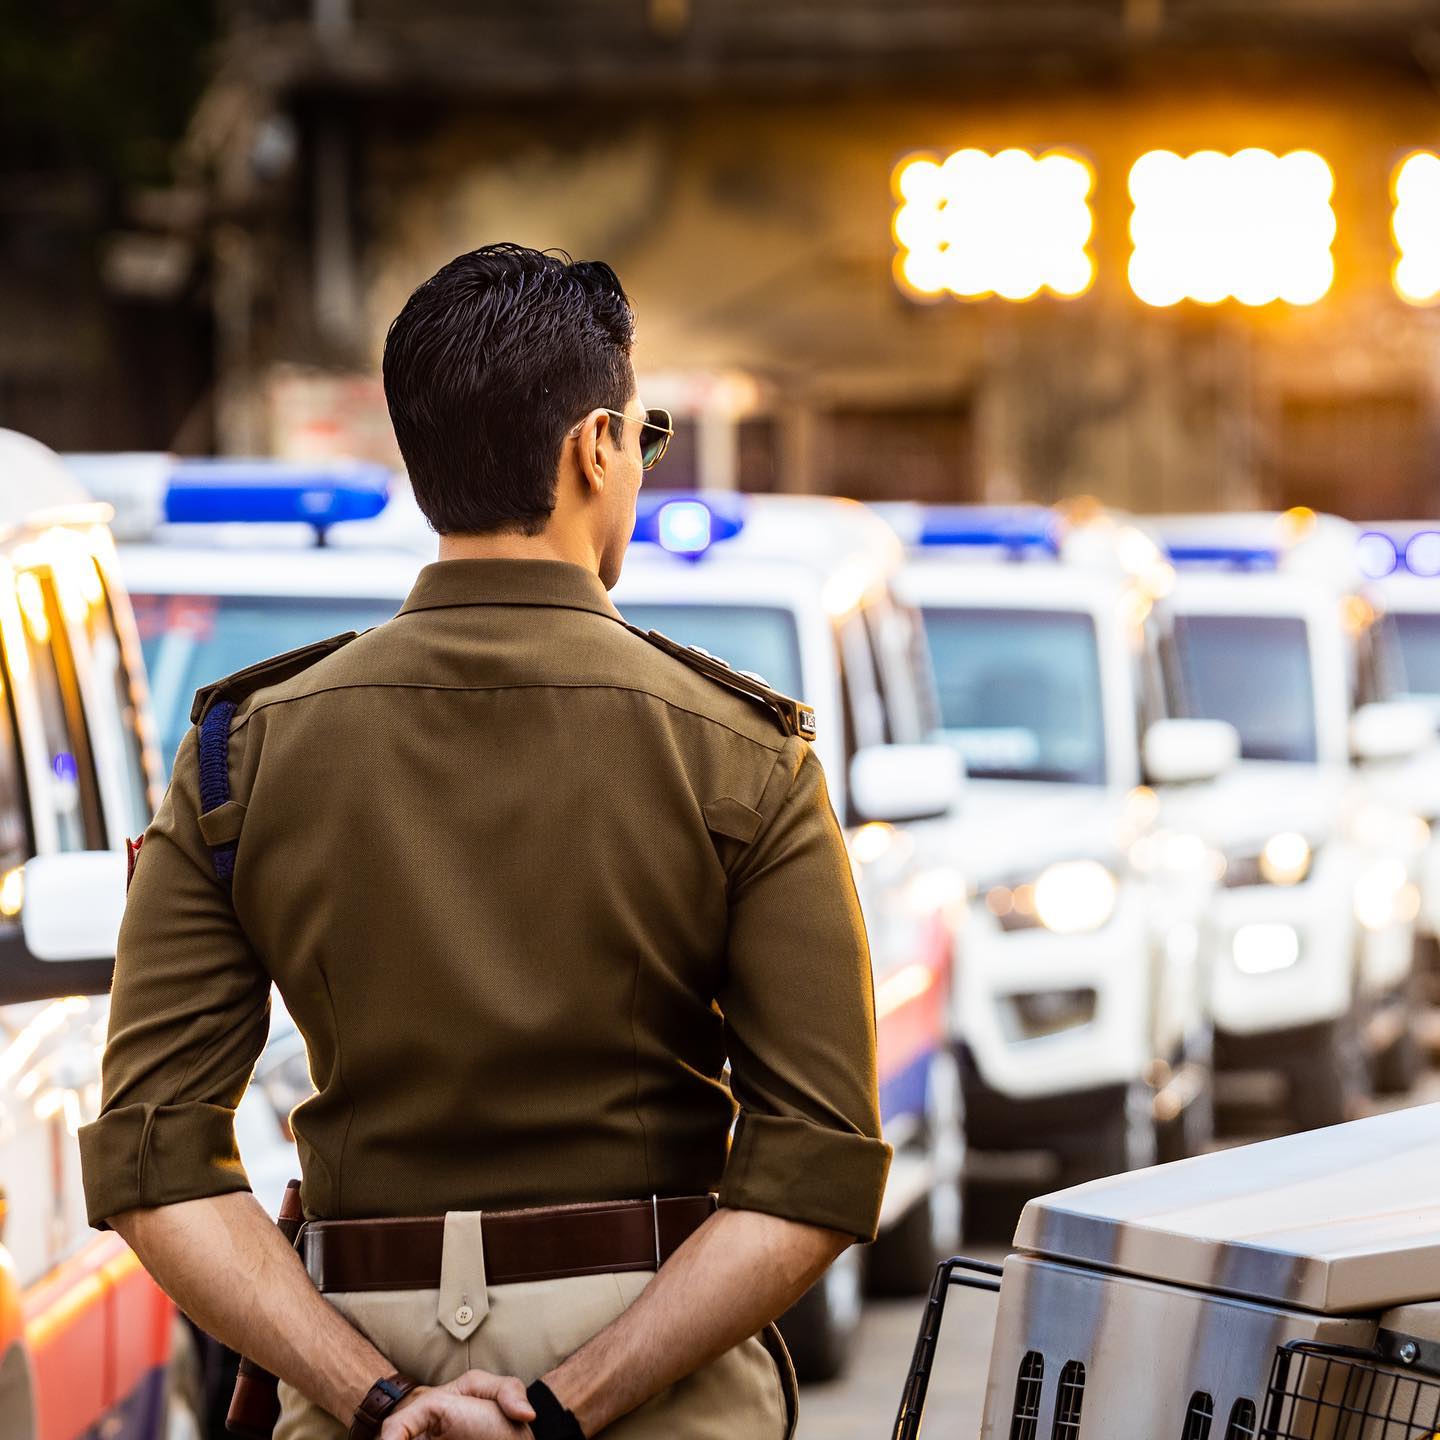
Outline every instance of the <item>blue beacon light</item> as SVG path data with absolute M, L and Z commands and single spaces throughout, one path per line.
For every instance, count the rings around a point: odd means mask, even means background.
M 1168 556 L 1175 565 L 1214 565 L 1246 570 L 1275 570 L 1279 563 L 1279 553 L 1272 547 L 1216 543 L 1212 544 L 1185 542 L 1175 542 L 1167 545 Z
M 1440 577 L 1440 532 L 1432 530 L 1422 530 L 1411 535 L 1404 548 L 1404 564 L 1413 575 L 1426 578 Z
M 1055 515 L 1040 507 L 1022 507 L 1012 510 L 964 506 L 940 506 L 927 509 L 922 515 L 918 538 L 920 546 L 997 547 L 1013 552 L 1041 551 L 1054 556 L 1060 552 L 1061 524 Z
M 717 496 L 705 497 L 667 495 L 663 497 L 645 497 L 638 505 L 633 539 L 638 542 L 656 544 L 671 554 L 693 561 L 701 559 L 715 543 L 732 538 L 740 533 L 744 524 L 738 500 Z
M 392 473 L 383 466 L 363 463 L 345 464 L 294 463 L 258 460 L 190 459 L 177 461 L 172 468 L 165 503 L 165 519 L 171 523 L 302 523 L 312 525 L 322 537 L 330 525 L 343 521 L 372 519 L 380 514 L 388 501 Z
M 1370 579 L 1379 579 L 1389 575 L 1402 565 L 1402 549 L 1391 536 L 1379 531 L 1368 531 L 1361 534 L 1356 541 L 1356 561 L 1361 573 Z

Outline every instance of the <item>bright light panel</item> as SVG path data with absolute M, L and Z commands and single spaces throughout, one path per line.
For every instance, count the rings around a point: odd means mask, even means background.
M 1088 200 L 1094 178 L 1089 164 L 1074 155 L 1055 151 L 1036 156 L 1020 148 L 992 154 L 967 148 L 943 160 L 917 156 L 899 165 L 894 180 L 898 203 L 893 229 L 897 245 L 896 272 L 902 287 L 928 297 L 946 293 L 972 300 L 994 295 L 1013 302 L 1031 299 L 1044 289 L 1063 297 L 1079 296 L 1092 284 L 1095 266 L 1086 248 L 1094 222 Z
M 1132 255 L 1129 267 L 1130 286 L 1142 301 L 1156 307 L 1171 306 L 1186 298 L 1210 305 L 1231 298 L 1253 307 L 1281 299 L 1292 305 L 1314 304 L 1328 292 L 1335 273 L 1330 248 L 1337 229 L 1332 207 L 1333 175 L 1324 158 L 1310 151 L 1294 151 L 1282 156 L 1260 149 L 1246 149 L 1231 155 L 1207 150 L 1183 157 L 1169 151 L 1152 151 L 1138 158 L 1130 173 Z
M 1394 205 L 1392 220 L 1392 233 L 1399 254 L 1392 271 L 1394 288 L 1402 299 L 1412 304 L 1428 304 L 1440 299 L 1440 157 L 1430 152 L 1416 152 L 1405 159 L 1396 169 L 1392 186 Z

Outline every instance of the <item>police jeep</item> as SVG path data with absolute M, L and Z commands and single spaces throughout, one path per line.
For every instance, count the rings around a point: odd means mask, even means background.
M 110 979 L 126 881 L 126 839 L 142 832 L 160 795 L 161 772 L 150 729 L 139 644 L 106 522 L 110 508 L 94 503 L 43 444 L 0 429 L 0 1240 L 0 1434 L 7 1440 L 77 1440 L 84 1436 L 125 1434 L 139 1440 L 192 1440 L 204 1423 L 207 1404 L 198 1338 L 115 1233 L 95 1234 L 87 1224 L 76 1132 L 98 1109 L 100 1056 L 105 1034 Z
M 881 1218 L 882 1235 L 867 1258 L 851 1249 L 782 1325 L 799 1372 L 816 1380 L 840 1373 L 859 1322 L 864 1265 L 876 1288 L 924 1292 L 935 1257 L 957 1242 L 962 1141 L 957 1080 L 946 1039 L 953 940 L 948 921 L 959 877 L 919 849 L 923 827 L 908 818 L 944 810 L 957 780 L 951 756 L 920 745 L 929 722 L 923 673 L 915 664 L 918 630 L 885 589 L 899 556 L 893 536 L 857 505 L 717 498 L 709 502 L 644 495 L 618 601 L 631 622 L 706 648 L 816 707 L 819 751 L 847 831 L 875 959 L 883 1119 L 896 1156 Z M 269 655 L 344 630 L 367 628 L 394 615 L 435 543 L 404 483 L 370 467 L 104 456 L 71 458 L 79 473 L 117 506 L 121 561 L 136 607 L 167 755 L 179 747 L 196 687 Z M 258 1195 L 274 1212 L 296 1167 L 287 1114 L 310 1091 L 302 1040 L 277 1006 L 270 1041 L 236 1121 L 240 1147 Z
M 1374 699 L 1410 700 L 1423 705 L 1435 723 L 1440 724 L 1440 532 L 1432 522 L 1398 521 L 1369 526 L 1357 538 L 1357 562 L 1369 581 L 1368 590 L 1380 615 L 1374 627 Z M 1409 761 L 1386 767 L 1389 775 L 1376 775 L 1377 781 L 1397 786 L 1428 828 L 1420 875 L 1421 908 L 1416 920 L 1420 979 L 1433 998 L 1440 998 L 1440 828 L 1440 748 L 1429 744 Z M 1417 1061 L 1413 1053 L 1404 1056 L 1395 1078 L 1400 1082 Z
M 879 506 L 907 543 L 910 557 L 899 591 L 923 616 L 935 669 L 942 737 L 962 755 L 968 774 L 965 803 L 953 822 L 954 841 L 975 889 L 967 932 L 959 1016 L 968 1144 L 973 1152 L 1042 1152 L 1073 1179 L 1113 1173 L 1200 1151 L 1212 1134 L 1210 1034 L 1201 934 L 1214 880 L 1213 853 L 1193 834 L 1160 832 L 1156 786 L 1208 783 L 1232 761 L 1234 738 L 1224 726 L 1165 718 L 1159 663 L 1162 597 L 1173 577 L 1157 546 L 1132 524 L 1093 510 L 1069 514 L 1032 505 L 1008 508 Z
M 1408 999 L 1419 897 L 1415 881 L 1425 829 L 1403 790 L 1383 782 L 1388 769 L 1406 764 L 1434 739 L 1424 711 L 1399 701 L 1371 701 L 1376 608 L 1363 592 L 1355 560 L 1356 529 L 1345 521 L 1304 512 L 1167 518 L 1154 522 L 1177 569 L 1169 681 L 1173 714 L 1227 720 L 1239 733 L 1242 760 L 1211 792 L 1167 797 L 1167 816 L 1200 832 L 1227 860 L 1216 902 L 1211 1001 L 1215 1021 L 1217 1063 L 1231 1070 L 1270 1072 L 1285 1080 L 1290 1116 L 1301 1127 L 1333 1124 L 1355 1113 L 1373 1078 L 1389 1089 L 1408 1083 L 1411 1015 Z

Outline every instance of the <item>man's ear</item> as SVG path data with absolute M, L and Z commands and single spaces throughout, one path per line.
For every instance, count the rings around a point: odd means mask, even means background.
M 613 439 L 611 435 L 611 417 L 603 410 L 596 410 L 586 417 L 577 434 L 577 461 L 582 482 L 588 491 L 597 495 L 603 491 L 609 467 L 610 449 Z

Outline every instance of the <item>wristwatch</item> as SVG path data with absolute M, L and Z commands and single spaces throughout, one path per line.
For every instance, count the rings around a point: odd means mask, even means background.
M 586 1440 L 585 1435 L 573 1413 L 564 1407 L 545 1383 L 538 1379 L 527 1388 L 526 1395 L 537 1417 L 529 1424 L 534 1440 Z
M 377 1440 L 384 1421 L 410 1392 L 417 1388 L 420 1382 L 396 1372 L 375 1381 L 357 1408 L 348 1433 L 348 1440 Z

